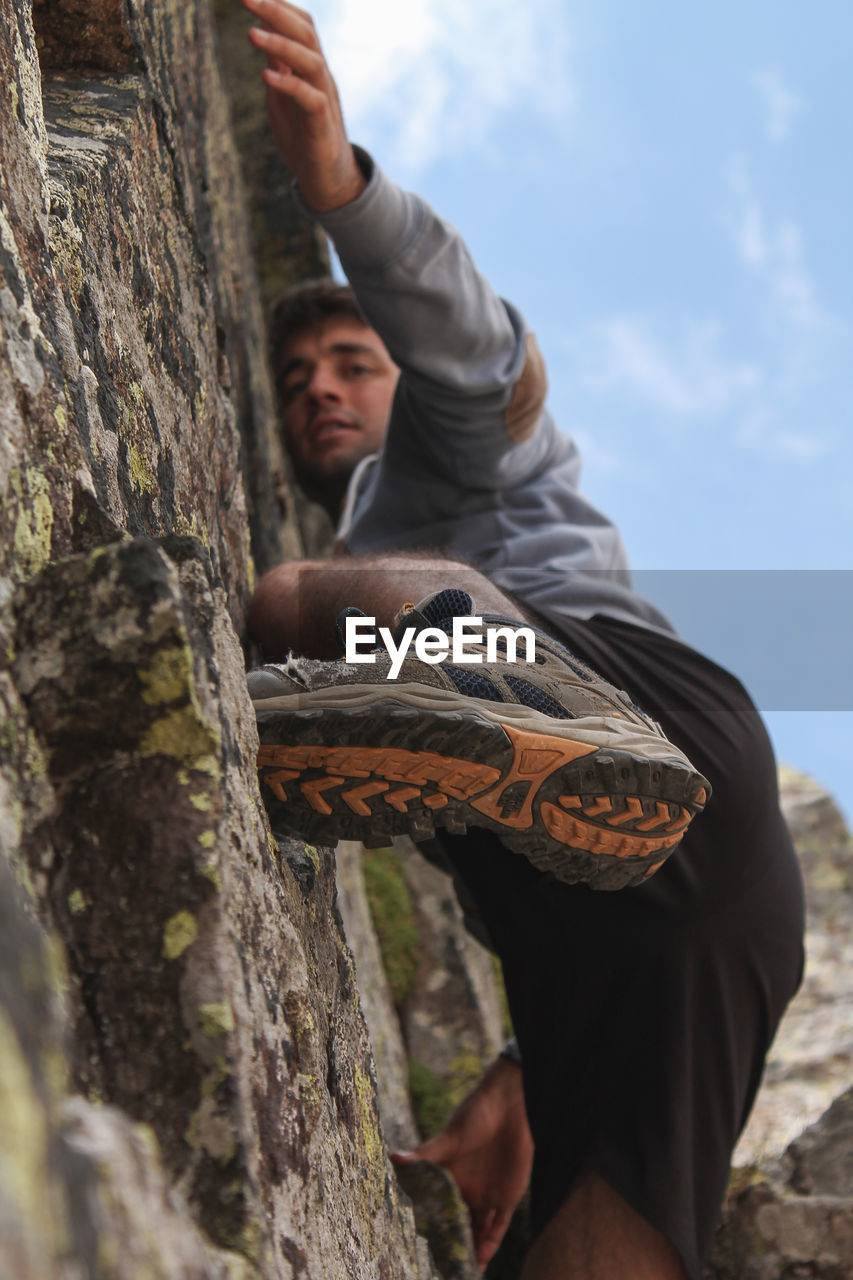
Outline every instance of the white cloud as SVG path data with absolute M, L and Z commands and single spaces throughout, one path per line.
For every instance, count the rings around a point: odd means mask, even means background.
M 808 434 L 804 432 L 788 431 L 783 430 L 776 433 L 772 438 L 772 443 L 775 450 L 782 455 L 796 461 L 811 462 L 827 454 L 829 447 L 828 442 L 823 438 L 815 434 Z
M 757 203 L 751 201 L 744 206 L 735 231 L 736 246 L 743 261 L 748 265 L 754 267 L 762 266 L 766 262 L 769 251 L 765 231 L 763 211 Z
M 728 358 L 722 349 L 721 330 L 717 322 L 684 321 L 676 334 L 663 334 L 646 316 L 617 315 L 591 326 L 584 333 L 565 336 L 563 345 L 573 358 L 573 377 L 600 396 L 629 398 L 634 404 L 648 406 L 662 418 L 681 421 L 714 419 L 722 449 L 731 445 L 761 456 L 805 466 L 826 457 L 833 449 L 831 434 L 800 413 L 801 396 L 791 399 L 798 388 L 787 386 L 788 366 L 774 372 L 750 361 Z M 572 429 L 584 456 L 600 468 L 613 471 L 621 465 L 619 454 L 596 456 L 597 444 L 585 431 Z
M 812 327 L 820 323 L 823 318 L 817 302 L 814 283 L 806 265 L 801 231 L 794 222 L 785 222 L 779 228 L 775 238 L 774 250 L 771 260 L 771 280 L 778 299 L 793 322 L 802 327 Z
M 777 424 L 774 412 L 766 404 L 747 415 L 742 421 L 736 436 L 736 443 L 743 448 L 767 457 L 771 456 L 805 464 L 813 462 L 827 455 L 831 448 L 830 440 L 813 429 L 794 429 L 782 427 Z
M 806 265 L 802 231 L 794 221 L 783 221 L 771 230 L 767 228 L 765 215 L 757 204 L 751 203 L 743 208 L 735 233 L 736 246 L 744 263 L 761 274 L 770 287 L 775 302 L 787 319 L 799 328 L 813 328 L 820 324 L 824 318 L 817 300 L 815 283 Z
M 641 317 L 621 315 L 611 318 L 594 326 L 579 348 L 584 380 L 595 389 L 622 389 L 655 408 L 677 417 L 705 416 L 725 412 L 760 383 L 759 370 L 751 363 L 726 360 L 719 350 L 719 327 L 713 323 L 689 324 L 678 338 L 668 340 L 655 333 L 647 320 Z
M 785 86 L 778 72 L 763 69 L 752 76 L 752 82 L 759 93 L 763 111 L 765 128 L 769 137 L 776 142 L 785 140 L 789 135 L 792 123 L 804 108 L 804 100 L 797 94 Z
M 338 83 L 349 131 L 354 139 L 381 151 L 382 161 L 396 173 L 408 176 L 424 170 L 437 155 L 461 154 L 473 150 L 497 153 L 498 126 L 509 116 L 533 115 L 542 123 L 562 130 L 570 114 L 574 97 L 567 73 L 568 32 L 560 0 L 539 0 L 535 8 L 518 4 L 516 0 L 345 0 L 317 0 L 314 15 L 327 58 Z
M 745 160 L 740 156 L 730 167 L 729 182 L 739 206 L 732 221 L 734 243 L 741 261 L 769 285 L 774 304 L 789 322 L 801 329 L 815 328 L 826 320 L 818 300 L 816 286 L 807 265 L 803 234 L 798 224 L 790 219 L 780 219 L 774 225 L 755 195 Z

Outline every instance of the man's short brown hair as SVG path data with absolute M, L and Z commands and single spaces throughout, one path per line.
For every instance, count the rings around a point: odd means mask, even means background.
M 327 278 L 304 281 L 281 295 L 271 308 L 269 326 L 270 352 L 275 380 L 277 385 L 281 351 L 285 342 L 294 336 L 319 328 L 330 318 L 348 318 L 366 326 L 371 327 L 360 307 L 351 286 Z

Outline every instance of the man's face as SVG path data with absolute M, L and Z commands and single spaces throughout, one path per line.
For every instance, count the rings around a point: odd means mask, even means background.
M 279 355 L 278 380 L 281 395 L 283 438 L 292 458 L 298 481 L 310 496 L 322 502 L 332 512 L 336 511 L 344 496 L 349 477 L 360 459 L 380 449 L 385 437 L 399 371 L 377 333 L 352 317 L 329 318 L 321 327 L 297 334 L 285 342 Z

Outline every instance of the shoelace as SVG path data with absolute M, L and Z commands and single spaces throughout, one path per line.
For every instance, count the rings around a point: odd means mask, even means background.
M 345 623 L 347 618 L 352 617 L 366 617 L 365 612 L 359 608 L 354 606 L 347 606 L 338 613 L 335 624 L 336 640 L 342 656 L 346 651 Z

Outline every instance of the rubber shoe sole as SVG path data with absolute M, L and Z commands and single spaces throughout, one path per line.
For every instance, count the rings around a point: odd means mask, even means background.
M 323 705 L 325 699 L 299 695 L 256 702 L 261 739 L 258 766 L 273 827 L 280 825 L 320 844 L 353 838 L 374 846 L 406 833 L 416 841 L 431 838 L 437 828 L 463 835 L 471 825 L 496 832 L 507 847 L 526 856 L 532 864 L 568 883 L 584 882 L 596 889 L 618 889 L 642 883 L 662 865 L 706 802 L 709 786 L 684 758 L 649 756 L 648 751 L 673 752 L 664 739 L 638 740 L 621 721 L 558 721 L 526 711 L 508 723 L 505 706 L 492 710 L 454 698 L 454 709 L 443 708 L 434 691 L 417 707 L 392 698 L 377 699 L 374 685 L 363 705 L 356 689 L 349 689 L 349 705 Z

